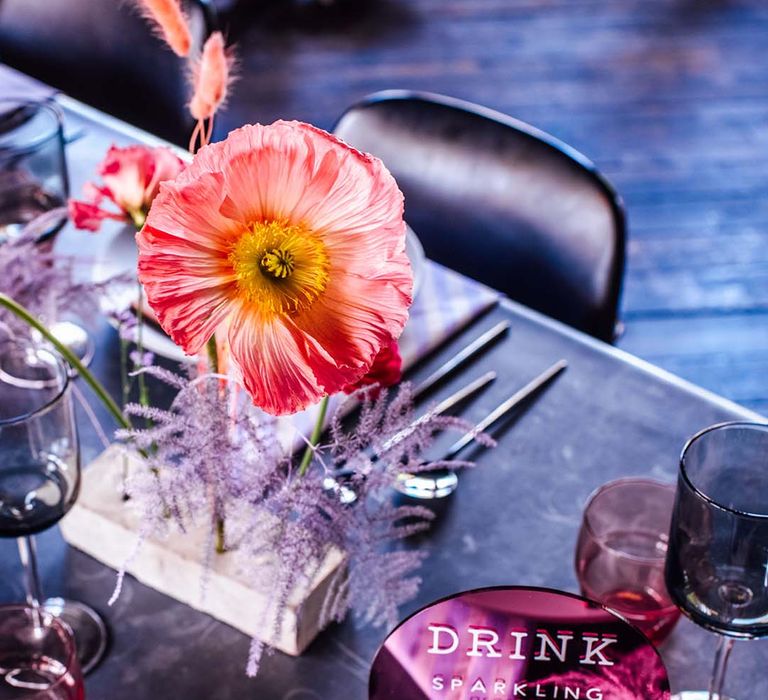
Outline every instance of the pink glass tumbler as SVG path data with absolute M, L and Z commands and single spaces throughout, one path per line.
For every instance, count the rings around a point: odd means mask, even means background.
M 0 605 L 0 700 L 84 700 L 84 687 L 74 637 L 65 623 L 46 612 L 44 608 L 24 605 Z
M 675 495 L 675 486 L 644 478 L 624 478 L 605 484 L 591 495 L 585 508 L 576 551 L 576 571 L 583 595 L 616 611 L 644 632 L 653 643 L 658 645 L 671 633 L 681 613 L 668 594 L 664 578 L 665 559 L 668 546 L 668 536 Z

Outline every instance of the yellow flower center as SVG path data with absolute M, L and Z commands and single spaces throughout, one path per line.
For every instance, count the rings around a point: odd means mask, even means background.
M 294 270 L 295 266 L 293 253 L 289 250 L 275 248 L 270 251 L 265 253 L 261 260 L 260 265 L 263 271 L 270 274 L 279 279 L 284 279 L 290 275 Z
M 233 269 L 240 294 L 266 314 L 289 314 L 296 313 L 310 306 L 325 290 L 329 275 L 329 260 L 322 240 L 302 224 L 294 225 L 283 221 L 255 222 L 239 237 L 230 250 L 228 259 Z

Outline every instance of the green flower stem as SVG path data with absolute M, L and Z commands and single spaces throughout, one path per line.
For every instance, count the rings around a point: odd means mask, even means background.
M 310 443 L 306 448 L 300 464 L 298 473 L 301 478 L 305 475 L 311 462 L 314 452 L 313 448 L 319 443 L 322 434 L 328 407 L 329 397 L 325 396 L 320 403 L 319 412 L 313 431 L 310 438 Z
M 143 292 L 141 283 L 137 281 L 137 293 L 138 291 L 136 316 L 137 326 L 137 351 L 141 366 L 143 366 L 144 344 L 143 337 L 144 323 Z M 149 394 L 144 373 L 140 371 L 137 377 L 139 394 L 139 403 L 143 406 L 149 406 Z
M 3 293 L 0 293 L 0 305 L 8 310 L 20 319 L 36 330 L 51 343 L 91 388 L 115 419 L 120 426 L 126 429 L 131 428 L 131 423 L 123 414 L 117 405 L 102 385 L 69 349 L 53 336 L 49 329 L 24 307 Z
M 219 369 L 217 346 L 215 332 L 208 341 L 206 347 L 209 365 L 209 371 L 214 374 L 218 373 Z
M 148 212 L 142 208 L 140 209 L 129 212 L 129 215 L 133 224 L 137 231 L 139 231 L 143 228 Z
M 129 343 L 121 336 L 119 340 L 120 354 L 120 367 L 121 389 L 122 403 L 124 407 L 128 403 L 130 395 L 130 380 L 128 374 L 128 351 Z
M 206 345 L 209 367 L 209 371 L 214 374 L 217 374 L 219 370 L 218 353 L 215 332 L 208 341 Z M 215 549 L 218 554 L 222 554 L 226 552 L 225 537 L 225 524 L 223 518 L 217 517 L 215 524 Z
M 122 405 L 124 406 L 128 403 L 130 392 L 130 384 L 128 374 L 128 342 L 120 335 L 119 343 L 120 351 L 120 367 L 121 389 Z M 128 491 L 127 487 L 128 477 L 128 459 L 127 454 L 123 454 L 122 463 L 122 474 L 121 483 L 123 496 L 123 500 L 128 500 Z
M 216 518 L 216 540 L 215 549 L 218 554 L 222 554 L 226 552 L 225 539 L 225 524 L 223 518 Z

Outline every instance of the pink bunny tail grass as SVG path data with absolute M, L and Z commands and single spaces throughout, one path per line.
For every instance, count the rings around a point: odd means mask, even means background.
M 178 57 L 185 57 L 189 55 L 192 43 L 192 39 L 187 20 L 181 8 L 179 0 L 134 0 L 143 16 L 153 24 L 162 38 Z
M 206 40 L 200 59 L 194 63 L 192 78 L 194 92 L 189 104 L 189 108 L 192 115 L 199 122 L 213 117 L 215 113 L 222 105 L 226 99 L 229 87 L 233 79 L 233 68 L 234 60 L 227 52 L 224 38 L 221 32 L 216 31 Z

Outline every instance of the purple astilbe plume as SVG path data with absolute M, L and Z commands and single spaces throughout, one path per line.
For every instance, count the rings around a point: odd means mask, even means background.
M 18 236 L 0 245 L 0 291 L 24 306 L 46 323 L 54 322 L 63 311 L 74 312 L 83 317 L 87 317 L 98 311 L 100 298 L 112 293 L 118 285 L 128 284 L 129 280 L 121 275 L 101 282 L 78 281 L 76 273 L 77 260 L 73 257 L 55 253 L 48 242 L 39 242 L 40 236 L 61 221 L 66 215 L 66 208 L 59 208 L 46 213 L 28 223 Z M 0 321 L 14 333 L 27 332 L 26 326 L 8 312 L 0 312 Z
M 171 524 L 183 532 L 193 526 L 211 528 L 211 542 L 216 521 L 225 521 L 245 504 L 256 504 L 264 500 L 266 491 L 271 488 L 275 472 L 285 460 L 274 430 L 273 419 L 249 409 L 249 398 L 241 388 L 223 376 L 207 374 L 190 379 L 158 367 L 148 367 L 140 370 L 179 390 L 169 410 L 135 404 L 126 405 L 125 414 L 150 420 L 150 428 L 118 431 L 117 437 L 130 443 L 133 448 L 144 453 L 143 467 L 128 479 L 128 493 L 142 506 L 144 536 L 166 532 Z
M 148 351 L 140 352 L 137 350 L 132 350 L 129 356 L 135 368 L 141 368 L 150 367 L 153 365 L 155 357 L 154 353 Z
M 302 477 L 292 473 L 263 505 L 274 517 L 267 538 L 251 537 L 244 546 L 254 554 L 265 547 L 281 553 L 281 565 L 275 573 L 271 588 L 273 592 L 268 618 L 276 620 L 272 632 L 276 633 L 280 619 L 277 615 L 296 586 L 307 585 L 318 572 L 329 549 L 333 548 L 345 553 L 347 568 L 338 572 L 325 602 L 322 616 L 325 621 L 342 619 L 350 608 L 363 623 L 392 626 L 396 625 L 398 608 L 417 594 L 421 581 L 416 573 L 426 555 L 423 551 L 397 548 L 396 542 L 427 529 L 434 513 L 426 507 L 392 504 L 392 486 L 401 472 L 414 473 L 448 467 L 470 466 L 465 462 L 424 462 L 420 455 L 432 444 L 436 431 L 447 429 L 469 430 L 471 425 L 459 419 L 427 413 L 419 419 L 415 418 L 410 385 L 403 383 L 393 398 L 387 391 L 365 388 L 351 398 L 363 398 L 354 426 L 345 429 L 342 418 L 345 411 L 343 405 L 332 419 L 330 440 L 315 449 L 314 468 Z M 264 646 L 256 640 L 252 645 L 247 672 L 255 676 Z M 478 436 L 482 443 L 493 443 L 487 436 Z M 344 473 L 343 482 L 333 478 Z
M 328 613 L 338 619 L 350 608 L 364 621 L 377 625 L 392 626 L 397 622 L 397 608 L 416 594 L 421 581 L 415 574 L 424 556 L 421 551 L 391 549 L 390 544 L 428 528 L 434 512 L 421 506 L 394 505 L 391 496 L 392 486 L 403 473 L 414 474 L 438 469 L 471 466 L 469 462 L 426 462 L 423 456 L 433 443 L 436 432 L 448 429 L 467 431 L 472 428 L 466 421 L 452 417 L 435 415 L 428 411 L 420 418 L 415 417 L 410 383 L 403 383 L 393 397 L 385 390 L 377 396 L 366 390 L 359 392 L 363 400 L 356 423 L 345 431 L 341 409 L 332 419 L 330 442 L 321 448 L 318 460 L 326 459 L 334 473 L 351 472 L 345 479 L 358 498 L 351 504 L 346 504 L 335 494 L 329 500 L 327 513 L 334 526 L 332 530 L 333 544 L 348 553 L 350 559 L 349 574 L 345 583 L 347 596 L 338 600 L 336 608 L 330 607 Z M 481 434 L 478 439 L 489 447 L 494 441 Z
M 108 309 L 107 315 L 110 317 L 117 327 L 120 339 L 127 342 L 132 342 L 135 338 L 138 322 L 136 314 L 129 308 L 116 309 Z
M 127 413 L 151 420 L 150 428 L 121 431 L 118 436 L 149 455 L 128 481 L 129 494 L 142 513 L 141 538 L 166 535 L 172 527 L 183 532 L 192 527 L 206 527 L 208 544 L 202 562 L 211 562 L 217 520 L 225 520 L 226 545 L 256 589 L 270 593 L 262 624 L 268 639 L 275 639 L 282 624 L 281 612 L 295 589 L 310 586 L 333 551 L 342 554 L 347 564 L 336 573 L 322 611 L 325 621 L 341 619 L 351 608 L 363 623 L 395 625 L 398 607 L 416 594 L 421 583 L 417 573 L 425 553 L 396 546 L 398 541 L 427 528 L 434 513 L 425 507 L 393 505 L 390 492 L 398 474 L 467 465 L 463 462 L 425 463 L 420 456 L 432 443 L 435 432 L 448 428 L 470 429 L 464 421 L 428 413 L 416 420 L 409 384 L 392 393 L 382 390 L 375 399 L 368 388 L 353 397 L 362 400 L 357 421 L 345 429 L 341 410 L 333 417 L 328 441 L 315 448 L 310 470 L 302 476 L 280 446 L 274 421 L 251 405 L 241 388 L 217 375 L 205 375 L 192 379 L 154 367 L 142 370 L 179 390 L 169 410 L 129 404 Z M 265 644 L 253 640 L 246 673 L 255 676 Z M 265 559 L 277 560 L 274 566 L 263 566 Z

